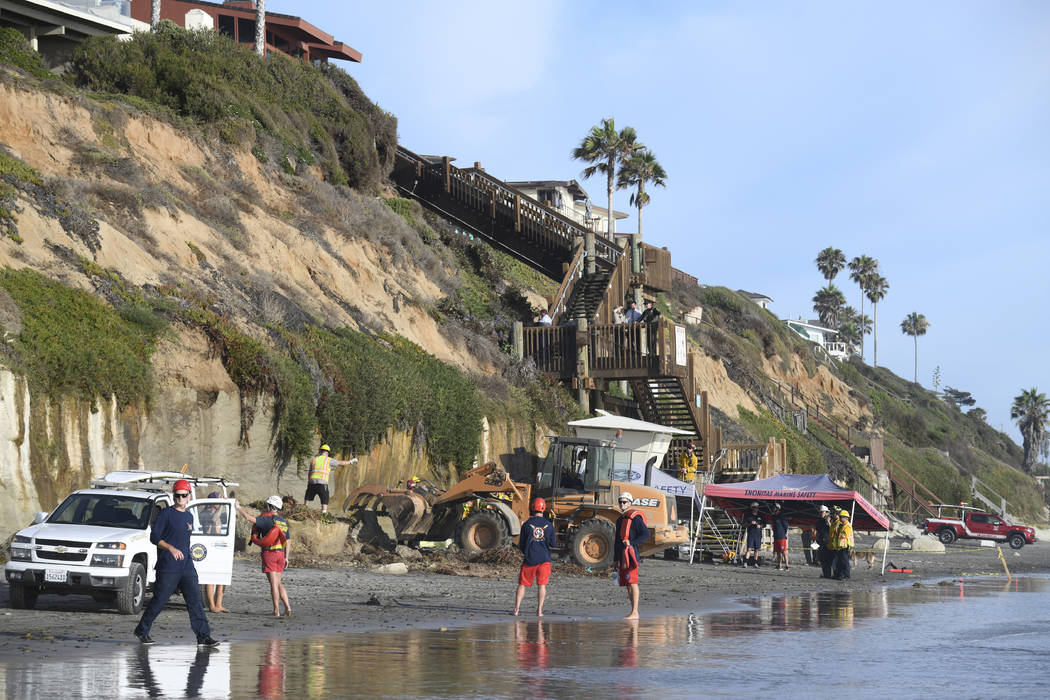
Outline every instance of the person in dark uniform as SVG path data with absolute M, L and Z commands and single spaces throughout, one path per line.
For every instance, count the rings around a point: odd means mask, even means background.
M 543 516 L 546 506 L 544 498 L 534 498 L 531 507 L 531 517 L 521 525 L 519 547 L 523 554 L 523 560 L 520 571 L 513 615 L 517 616 L 525 594 L 526 587 L 532 587 L 534 580 L 538 585 L 538 595 L 537 616 L 543 617 L 543 609 L 551 568 L 550 550 L 555 544 L 555 530 L 553 524 Z
M 161 510 L 151 530 L 150 540 L 158 549 L 153 597 L 133 633 L 143 645 L 155 643 L 150 636 L 151 626 L 176 589 L 181 590 L 199 647 L 216 647 L 220 643 L 211 637 L 209 624 L 204 611 L 197 574 L 190 553 L 190 538 L 193 528 L 193 518 L 186 507 L 192 495 L 192 488 L 189 480 L 181 479 L 174 483 L 172 495 L 174 504 Z
M 820 565 L 822 571 L 821 578 L 829 579 L 832 578 L 832 571 L 833 553 L 830 548 L 830 537 L 831 521 L 829 509 L 826 505 L 821 505 L 819 509 L 820 513 L 820 518 L 817 522 L 815 528 L 817 533 L 816 540 L 819 546 L 818 553 L 818 557 Z
M 743 523 L 745 530 L 746 541 L 743 567 L 747 568 L 750 560 L 754 567 L 758 568 L 758 554 L 761 548 L 762 530 L 766 524 L 766 520 L 759 512 L 759 502 L 752 502 L 748 513 L 744 514 Z

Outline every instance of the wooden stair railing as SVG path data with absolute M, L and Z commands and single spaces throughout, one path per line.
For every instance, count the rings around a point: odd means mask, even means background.
M 584 243 L 580 240 L 575 254 L 567 269 L 549 310 L 553 324 L 557 325 L 565 321 L 563 317 L 568 308 L 568 301 L 572 296 L 574 288 L 582 273 L 585 259 Z
M 443 206 L 446 199 L 454 202 L 474 219 L 473 223 L 483 229 L 488 225 L 498 225 L 509 238 L 518 240 L 531 262 L 543 257 L 550 261 L 539 270 L 555 279 L 563 278 L 561 264 L 572 256 L 580 238 L 590 231 L 584 226 L 542 204 L 478 168 L 461 169 L 451 165 L 451 158 L 425 158 L 399 146 L 392 176 L 402 190 L 429 204 Z M 612 269 L 622 252 L 618 245 L 595 232 L 596 263 L 605 269 Z

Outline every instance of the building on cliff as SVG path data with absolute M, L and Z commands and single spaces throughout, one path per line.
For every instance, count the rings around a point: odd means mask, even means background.
M 362 59 L 361 53 L 299 17 L 285 14 L 266 12 L 266 51 L 275 51 L 313 63 L 327 63 L 330 58 L 360 63 Z M 165 0 L 161 6 L 161 17 L 188 29 L 214 29 L 241 44 L 254 46 L 256 7 L 252 0 L 229 0 L 225 3 L 207 2 L 203 0 Z M 150 20 L 151 0 L 130 0 L 130 13 L 132 18 L 146 22 Z
M 148 29 L 148 25 L 131 18 L 127 0 L 0 0 L 0 27 L 8 27 L 16 29 L 24 35 L 34 50 L 40 53 L 47 65 L 54 67 L 65 63 L 76 44 L 91 36 L 107 35 L 128 36 L 134 31 Z

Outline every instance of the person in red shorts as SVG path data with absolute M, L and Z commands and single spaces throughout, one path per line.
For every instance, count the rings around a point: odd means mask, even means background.
M 542 617 L 551 567 L 550 549 L 555 545 L 555 532 L 553 524 L 542 515 L 546 508 L 545 499 L 536 497 L 532 502 L 531 509 L 532 516 L 522 524 L 519 540 L 519 547 L 523 554 L 523 561 L 520 571 L 513 615 L 517 616 L 525 594 L 526 587 L 532 587 L 534 580 L 538 585 L 538 596 L 537 615 Z
M 285 587 L 282 581 L 282 575 L 288 564 L 288 522 L 277 513 L 283 506 L 283 499 L 275 494 L 266 500 L 267 509 L 258 516 L 253 516 L 237 504 L 237 511 L 253 524 L 251 541 L 262 548 L 262 570 L 269 580 L 274 608 L 273 617 L 281 617 L 280 606 L 283 602 L 286 617 L 291 615 L 291 608 Z
M 771 521 L 773 533 L 773 546 L 774 560 L 777 564 L 777 570 L 785 570 L 789 569 L 789 565 L 787 545 L 789 524 L 786 516 L 782 511 L 781 504 L 778 502 L 773 505 L 773 515 Z
M 614 565 L 618 571 L 619 586 L 628 588 L 628 596 L 632 607 L 625 619 L 639 619 L 638 609 L 640 594 L 638 579 L 638 569 L 640 561 L 638 547 L 647 540 L 650 534 L 645 521 L 644 513 L 632 508 L 633 498 L 631 494 L 625 491 L 620 494 L 618 502 L 622 512 L 615 525 L 616 537 L 614 553 Z

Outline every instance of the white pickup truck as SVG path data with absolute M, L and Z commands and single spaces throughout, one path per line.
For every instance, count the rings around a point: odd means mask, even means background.
M 190 476 L 172 471 L 113 471 L 87 488 L 70 494 L 50 513 L 38 513 L 32 525 L 16 533 L 11 542 L 9 559 L 4 570 L 13 608 L 34 608 L 39 594 L 88 594 L 100 602 L 115 602 L 121 614 L 136 614 L 142 609 L 145 596 L 155 580 L 157 548 L 150 541 L 150 529 L 161 509 L 172 507 L 171 488 L 176 479 L 187 479 L 194 488 L 188 508 L 194 520 L 190 552 L 201 584 L 229 584 L 232 577 L 235 526 L 234 500 L 227 497 L 227 487 L 238 485 L 220 478 Z M 219 491 L 221 498 L 198 498 L 199 492 Z

